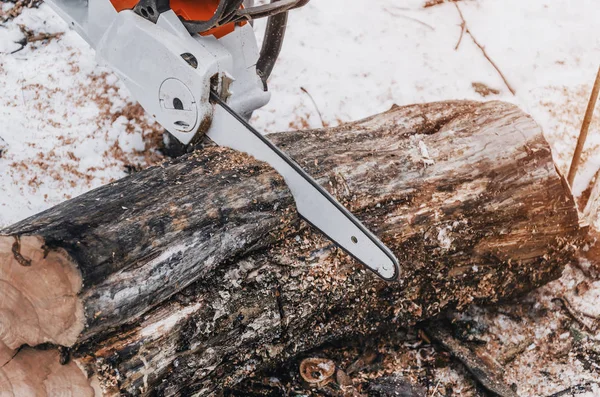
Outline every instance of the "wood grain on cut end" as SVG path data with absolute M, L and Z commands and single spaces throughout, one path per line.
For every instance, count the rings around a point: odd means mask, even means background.
M 48 250 L 41 238 L 34 236 L 0 236 L 0 359 L 4 362 L 11 357 L 11 349 L 16 349 L 25 344 L 32 346 L 47 342 L 67 346 L 73 345 L 84 326 L 83 305 L 77 295 L 83 285 L 79 270 L 63 249 Z
M 93 397 L 102 395 L 98 389 L 93 387 L 92 382 L 77 365 L 72 361 L 64 365 L 60 363 L 58 350 L 36 350 L 32 348 L 24 348 L 13 358 L 0 368 L 0 395 L 20 397 L 28 396 L 43 397 Z

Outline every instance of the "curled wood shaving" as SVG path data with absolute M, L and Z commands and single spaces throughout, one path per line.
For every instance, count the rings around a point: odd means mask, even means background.
M 313 386 L 321 387 L 327 385 L 332 379 L 335 372 L 336 366 L 334 362 L 330 360 L 321 358 L 307 358 L 302 361 L 300 365 L 300 374 L 304 381 Z

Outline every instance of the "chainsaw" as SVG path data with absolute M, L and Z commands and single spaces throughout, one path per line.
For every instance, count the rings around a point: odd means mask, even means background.
M 293 160 L 250 125 L 248 121 L 253 111 L 267 104 L 270 98 L 267 82 L 282 47 L 289 11 L 304 5 L 310 0 L 281 0 L 259 5 L 247 0 L 45 0 L 95 50 L 99 63 L 112 69 L 146 111 L 183 145 L 188 145 L 205 136 L 219 145 L 247 153 L 271 165 L 284 179 L 294 198 L 299 215 L 338 246 L 380 277 L 390 281 L 399 278 L 399 264 L 392 252 L 350 212 L 325 190 Z M 262 46 L 259 50 L 252 24 L 254 19 L 268 17 Z

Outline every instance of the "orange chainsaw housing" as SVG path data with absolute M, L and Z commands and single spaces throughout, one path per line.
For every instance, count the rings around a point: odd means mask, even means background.
M 218 7 L 220 0 L 170 0 L 170 5 L 175 14 L 187 21 L 205 21 L 210 19 L 214 14 Z M 202 36 L 213 35 L 218 39 L 234 31 L 235 23 L 233 22 L 217 27 L 201 33 Z M 133 9 L 139 0 L 110 0 L 117 12 L 128 9 Z M 240 27 L 244 25 L 247 21 L 239 22 Z

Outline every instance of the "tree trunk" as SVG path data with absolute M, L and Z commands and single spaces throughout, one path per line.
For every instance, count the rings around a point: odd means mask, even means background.
M 559 276 L 564 265 L 572 260 L 585 228 L 580 227 L 574 201 L 564 180 L 557 172 L 538 124 L 509 103 L 455 101 L 398 107 L 372 118 L 334 128 L 272 135 L 268 138 L 287 152 L 368 226 L 400 259 L 403 277 L 395 284 L 381 281 L 300 221 L 285 182 L 268 166 L 240 153 L 214 146 L 138 173 L 68 201 L 3 230 L 0 239 L 0 361 L 8 363 L 0 369 L 0 392 L 16 386 L 10 379 L 22 379 L 27 358 L 40 353 L 40 362 L 54 363 L 55 350 L 14 350 L 23 345 L 53 344 L 72 348 L 60 357 L 74 361 L 63 387 L 81 393 L 80 379 L 97 380 L 96 393 L 107 395 L 210 395 L 248 376 L 332 339 L 380 331 L 387 327 L 413 324 L 447 309 L 475 302 L 488 303 L 522 294 Z M 47 379 L 54 377 L 55 367 L 44 369 Z

